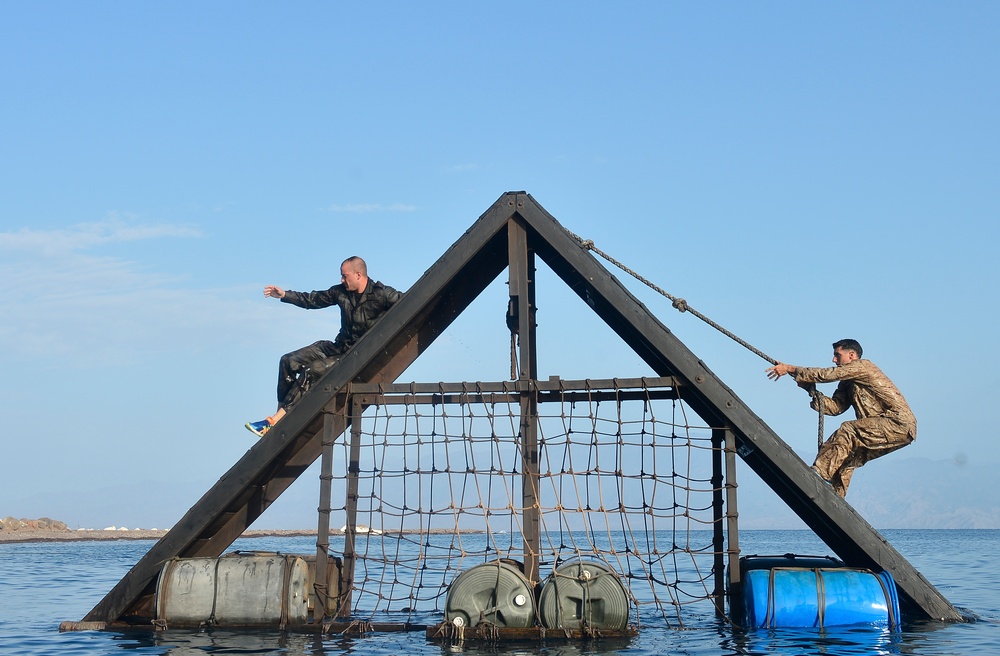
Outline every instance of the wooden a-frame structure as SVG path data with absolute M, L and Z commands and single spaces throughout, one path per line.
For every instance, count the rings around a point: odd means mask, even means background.
M 708 425 L 724 427 L 732 435 L 736 453 L 847 565 L 891 572 L 905 608 L 912 615 L 949 621 L 963 621 L 962 616 L 909 562 L 809 468 L 753 411 L 526 192 L 509 192 L 502 195 L 343 358 L 283 420 L 243 456 L 120 581 L 86 616 L 83 622 L 128 623 L 131 616 L 149 616 L 159 568 L 171 557 L 218 557 L 321 455 L 324 424 L 338 436 L 348 428 L 341 389 L 349 383 L 392 383 L 505 268 L 509 268 L 512 307 L 519 308 L 516 317 L 521 351 L 520 378 L 535 378 L 533 265 L 537 255 L 660 376 L 673 376 L 683 387 L 685 400 Z

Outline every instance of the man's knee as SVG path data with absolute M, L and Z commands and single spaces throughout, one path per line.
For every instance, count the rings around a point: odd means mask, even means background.
M 830 440 L 836 443 L 844 445 L 850 448 L 856 445 L 858 437 L 857 427 L 853 421 L 846 421 L 831 435 Z
M 322 377 L 339 362 L 341 356 L 333 356 L 324 358 L 310 362 L 308 368 L 310 379 L 314 381 L 318 380 Z
M 318 342 L 284 354 L 279 362 L 282 366 L 294 371 L 298 371 L 317 358 L 323 357 L 323 352 L 317 347 Z

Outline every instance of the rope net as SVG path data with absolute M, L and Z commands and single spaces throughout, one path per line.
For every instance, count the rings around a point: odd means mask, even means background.
M 537 555 L 541 580 L 562 563 L 581 558 L 604 563 L 620 575 L 629 597 L 631 622 L 682 628 L 714 620 L 719 591 L 714 570 L 722 550 L 716 525 L 725 520 L 718 504 L 722 476 L 713 476 L 713 456 L 721 457 L 722 444 L 679 397 L 677 388 L 641 386 L 633 389 L 555 391 L 537 396 L 538 479 L 538 490 Z M 432 623 L 440 621 L 448 585 L 462 572 L 480 563 L 525 560 L 525 486 L 521 396 L 515 394 L 473 392 L 458 394 L 381 394 L 368 398 L 373 401 L 334 447 L 332 517 L 350 517 L 349 478 L 356 475 L 357 488 L 351 617 Z M 339 552 L 345 527 L 331 532 L 331 552 Z M 352 439 L 359 441 L 357 471 L 349 466 Z

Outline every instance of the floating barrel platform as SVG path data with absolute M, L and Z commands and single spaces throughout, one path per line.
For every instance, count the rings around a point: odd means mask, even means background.
M 598 561 L 575 560 L 557 567 L 547 579 L 540 594 L 539 607 L 542 623 L 546 628 L 559 629 L 584 629 L 621 630 L 627 627 L 629 615 L 628 594 L 619 576 L 612 568 Z
M 496 561 L 478 565 L 461 573 L 448 588 L 445 604 L 445 620 L 457 627 L 471 627 L 487 622 L 499 628 L 520 628 L 533 626 L 535 618 L 534 592 L 515 562 Z
M 895 583 L 888 571 L 876 573 L 866 569 L 844 567 L 840 561 L 827 557 L 805 557 L 788 554 L 784 556 L 750 556 L 739 559 L 743 583 L 743 599 L 747 628 L 806 627 L 824 627 L 867 624 L 898 628 L 900 620 L 899 603 Z
M 307 624 L 312 620 L 316 605 L 314 590 L 316 557 L 265 552 L 236 552 L 217 558 L 177 558 L 165 562 L 158 578 L 155 599 L 155 620 L 163 627 L 194 627 L 208 625 L 228 627 L 281 627 Z M 334 558 L 327 568 L 328 590 L 338 590 L 339 566 Z

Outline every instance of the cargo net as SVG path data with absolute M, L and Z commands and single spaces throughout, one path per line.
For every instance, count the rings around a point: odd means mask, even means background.
M 714 621 L 723 601 L 715 570 L 721 562 L 721 472 L 713 476 L 713 457 L 721 457 L 722 444 L 713 442 L 713 429 L 701 422 L 679 397 L 677 386 L 651 386 L 640 378 L 636 388 L 568 389 L 569 382 L 536 382 L 538 478 L 525 477 L 521 394 L 485 390 L 481 384 L 442 385 L 437 392 L 392 386 L 394 393 L 353 393 L 355 413 L 367 407 L 333 448 L 332 522 L 343 516 L 347 524 L 331 532 L 330 552 L 336 554 L 346 545 L 344 564 L 354 568 L 348 615 L 353 619 L 437 623 L 445 609 L 447 589 L 463 571 L 499 561 L 523 569 L 526 540 L 537 557 L 540 583 L 566 562 L 594 562 L 619 575 L 627 599 L 629 624 L 683 628 Z M 527 530 L 524 485 L 537 484 L 537 531 Z M 353 552 L 343 534 L 349 525 L 355 526 Z M 352 440 L 357 458 L 356 472 L 350 465 Z M 514 382 L 492 384 L 514 390 Z M 588 388 L 591 381 L 580 381 L 577 386 Z M 358 495 L 350 494 L 352 479 Z

